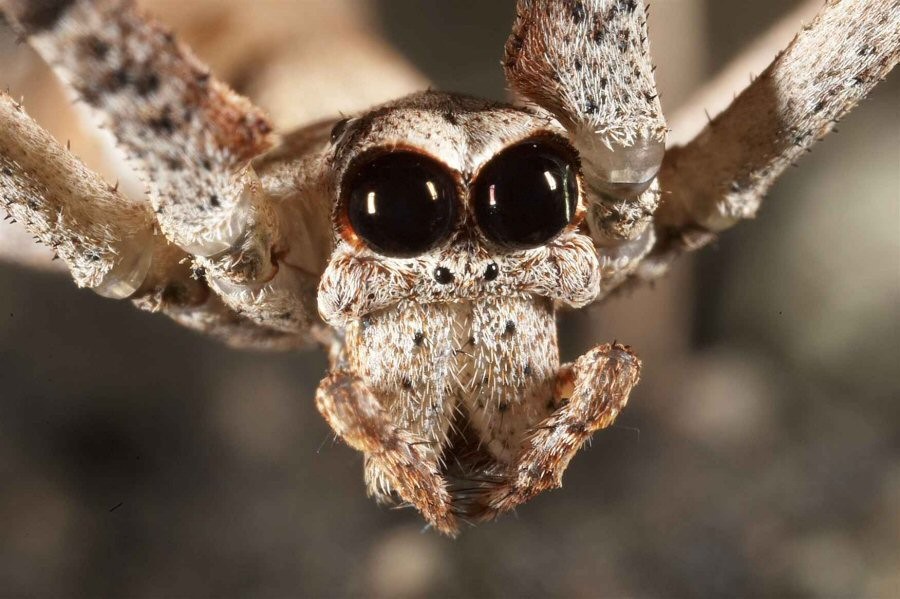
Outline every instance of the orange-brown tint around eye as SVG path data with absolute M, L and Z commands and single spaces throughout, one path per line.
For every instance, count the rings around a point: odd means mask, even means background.
M 381 153 L 360 161 L 349 168 L 342 185 L 340 223 L 345 235 L 360 241 L 379 254 L 395 257 L 409 257 L 422 254 L 448 238 L 458 218 L 458 202 L 456 184 L 448 169 L 430 157 L 414 152 L 403 150 Z
M 499 246 L 512 249 L 527 249 L 545 244 L 562 232 L 568 226 L 581 218 L 579 199 L 579 165 L 575 151 L 550 137 L 523 141 L 503 150 L 483 167 L 476 177 L 472 190 L 473 209 L 478 227 L 486 239 Z

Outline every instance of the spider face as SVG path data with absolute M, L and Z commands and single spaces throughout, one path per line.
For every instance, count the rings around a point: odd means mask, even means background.
M 455 95 L 428 92 L 417 94 L 342 123 L 335 129 L 334 150 L 337 198 L 332 220 L 338 247 L 320 285 L 320 312 L 332 324 L 385 308 L 415 292 L 417 301 L 436 302 L 480 299 L 490 295 L 537 294 L 580 306 L 597 295 L 596 259 L 589 239 L 578 231 L 584 215 L 579 156 L 556 123 L 542 113 Z M 553 266 L 561 261 L 582 267 L 564 274 Z M 372 281 L 389 277 L 389 284 L 361 293 Z M 370 274 L 363 279 L 358 275 L 374 270 L 382 276 Z M 561 285 L 561 276 L 573 280 Z

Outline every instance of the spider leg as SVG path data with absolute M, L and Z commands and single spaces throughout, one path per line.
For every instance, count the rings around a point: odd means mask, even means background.
M 231 310 L 191 270 L 185 253 L 170 243 L 160 234 L 149 205 L 130 201 L 88 168 L 29 117 L 22 106 L 7 95 L 0 93 L 0 208 L 5 209 L 7 219 L 19 222 L 36 240 L 52 249 L 66 266 L 78 286 L 90 288 L 101 295 L 117 299 L 130 298 L 141 308 L 166 314 L 181 324 L 221 338 L 234 345 L 262 348 L 279 348 L 299 345 L 304 339 L 261 327 Z
M 163 230 L 175 243 L 192 253 L 207 256 L 228 249 L 243 232 L 240 225 L 253 204 L 253 174 L 246 170 L 249 160 L 269 146 L 271 125 L 261 112 L 210 75 L 206 68 L 158 24 L 144 18 L 129 0 L 4 0 L 7 14 L 59 76 L 100 115 L 147 184 L 151 200 Z
M 301 269 L 280 268 L 278 257 L 290 232 L 280 230 L 281 217 L 250 162 L 273 144 L 272 126 L 262 111 L 224 85 L 161 25 L 145 17 L 127 0 L 0 0 L 12 22 L 59 75 L 103 120 L 146 183 L 154 213 L 165 236 L 195 257 L 211 287 L 229 307 L 262 325 L 290 333 L 306 332 L 315 322 L 316 275 Z
M 561 486 L 562 476 L 570 460 L 595 431 L 609 426 L 624 407 L 631 391 L 638 382 L 641 362 L 629 348 L 615 343 L 597 347 L 580 357 L 574 364 L 565 365 L 560 368 L 557 381 L 557 402 L 561 404 L 553 413 L 533 427 L 527 434 L 518 455 L 509 468 L 510 473 L 504 482 L 493 487 L 482 500 L 483 512 L 474 516 L 480 519 L 489 519 L 513 508 L 546 490 Z
M 451 496 L 440 473 L 438 460 L 434 452 L 430 450 L 430 443 L 393 423 L 388 413 L 360 379 L 349 372 L 337 370 L 328 375 L 321 383 L 316 394 L 317 407 L 332 428 L 348 445 L 365 454 L 367 468 L 374 467 L 400 497 L 414 506 L 440 532 L 452 536 L 458 532 L 457 522 L 451 512 Z
M 636 274 L 638 280 L 651 280 L 663 274 L 679 255 L 702 248 L 718 238 L 718 234 L 756 215 L 766 194 L 779 176 L 811 149 L 814 143 L 836 128 L 835 124 L 860 102 L 900 61 L 900 11 L 895 0 L 874 0 L 870 2 L 826 2 L 814 20 L 797 34 L 791 44 L 720 113 L 711 118 L 704 130 L 686 144 L 669 149 L 658 179 L 667 196 L 656 215 L 657 245 Z
M 604 288 L 632 270 L 653 244 L 652 216 L 658 204 L 659 193 L 654 181 L 664 154 L 666 126 L 655 85 L 647 37 L 646 14 L 642 0 L 518 0 L 516 21 L 506 47 L 504 66 L 508 82 L 520 94 L 551 112 L 562 123 L 581 156 L 587 195 L 587 223 L 598 250 L 604 275 Z
M 0 94 L 0 195 L 7 218 L 18 221 L 43 244 L 53 249 L 69 269 L 78 286 L 91 288 L 102 295 L 119 298 L 129 297 L 143 283 L 149 271 L 156 227 L 149 207 L 128 201 L 57 142 L 28 116 L 23 107 L 5 94 Z

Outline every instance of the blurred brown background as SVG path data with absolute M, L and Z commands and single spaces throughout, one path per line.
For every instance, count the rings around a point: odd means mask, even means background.
M 649 596 L 900 596 L 900 146 L 900 76 L 896 72 L 831 136 L 777 183 L 757 220 L 741 226 L 655 287 L 563 319 L 564 358 L 614 338 L 634 345 L 645 359 L 645 377 L 615 427 L 603 432 L 571 464 L 562 490 L 545 494 L 495 524 L 480 526 L 451 541 L 425 531 L 415 512 L 380 509 L 363 493 L 361 457 L 334 440 L 311 400 L 326 363 L 321 353 L 261 354 L 234 352 L 160 318 L 77 289 L 62 276 L 0 264 L 0 596 L 257 596 Z M 366 96 L 367 80 L 353 71 L 379 53 L 354 50 L 354 30 L 312 25 L 332 17 L 333 2 L 155 1 L 152 8 L 230 80 L 253 96 L 261 63 L 285 51 L 252 40 L 254 28 L 281 27 L 277 39 L 299 44 L 318 64 L 347 63 L 329 76 L 355 80 L 354 99 Z M 369 6 L 350 1 L 349 18 L 371 23 L 437 87 L 502 99 L 505 94 L 499 60 L 513 14 L 513 1 L 380 0 Z M 673 115 L 696 88 L 796 3 L 783 0 L 655 0 L 650 27 L 664 107 Z M 0 84 L 25 97 L 29 112 L 88 159 L 100 161 L 98 152 L 33 54 L 0 27 Z M 266 75 L 287 91 L 260 99 L 284 120 L 324 89 L 303 84 L 293 62 Z

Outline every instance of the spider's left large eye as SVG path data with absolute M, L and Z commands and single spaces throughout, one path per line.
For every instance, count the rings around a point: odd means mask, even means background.
M 478 226 L 487 238 L 498 245 L 512 249 L 524 249 L 543 245 L 559 234 L 568 224 L 575 214 L 578 198 L 577 168 L 574 156 L 555 143 L 532 140 L 508 148 L 492 159 L 479 173 L 473 189 L 474 212 Z

